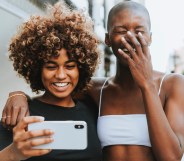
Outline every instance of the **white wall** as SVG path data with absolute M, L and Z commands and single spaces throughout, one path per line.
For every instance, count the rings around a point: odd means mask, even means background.
M 17 90 L 22 90 L 31 95 L 32 96 L 33 95 L 30 89 L 23 79 L 20 79 L 17 75 L 15 71 L 14 73 L 13 67 L 11 63 L 8 58 L 8 45 L 11 38 L 15 33 L 17 29 L 18 26 L 25 20 L 29 17 L 32 7 L 32 13 L 37 12 L 37 8 L 36 10 L 34 6 L 33 9 L 31 4 L 27 7 L 29 7 L 29 13 L 19 8 L 18 5 L 21 5 L 23 8 L 23 5 L 27 6 L 29 2 L 30 1 L 24 1 L 16 0 L 18 1 L 12 0 L 1 0 L 0 5 L 0 17 L 1 21 L 0 40 L 0 118 L 1 116 L 1 112 L 3 108 L 7 98 L 9 92 Z M 17 1 L 17 5 L 15 5 L 16 3 Z

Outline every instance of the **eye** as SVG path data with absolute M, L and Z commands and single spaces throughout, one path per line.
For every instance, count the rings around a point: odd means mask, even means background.
M 143 34 L 146 32 L 143 30 L 136 30 L 136 34 L 140 33 L 139 32 Z
M 71 64 L 66 64 L 66 68 L 70 70 L 74 69 L 75 67 L 76 69 L 77 64 L 75 63 L 69 63 Z
M 54 70 L 58 67 L 55 65 L 48 65 L 50 64 L 46 65 L 48 64 L 44 65 L 45 68 L 49 70 Z
M 115 31 L 115 34 L 119 34 L 124 35 L 128 32 L 125 30 L 120 30 L 118 31 L 119 30 Z

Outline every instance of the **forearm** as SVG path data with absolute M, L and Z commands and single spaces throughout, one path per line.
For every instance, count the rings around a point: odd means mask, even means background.
M 156 158 L 160 161 L 181 160 L 182 152 L 182 150 L 180 146 L 180 143 L 176 135 L 173 131 L 169 123 L 165 113 L 162 106 L 161 102 L 156 90 L 155 86 L 151 84 L 150 86 L 142 90 L 143 99 L 145 107 L 147 118 L 149 133 L 153 151 L 155 155 Z
M 12 144 L 8 146 L 4 149 L 0 151 L 0 156 L 1 160 L 6 161 L 20 161 L 16 156 L 16 155 L 12 148 L 11 149 Z

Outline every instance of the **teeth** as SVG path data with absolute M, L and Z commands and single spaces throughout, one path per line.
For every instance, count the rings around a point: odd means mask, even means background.
M 124 48 L 123 50 L 124 52 L 128 52 L 128 49 Z
M 124 48 L 123 51 L 125 52 L 129 52 L 128 49 Z M 135 47 L 133 50 L 136 52 L 136 51 Z
M 52 83 L 55 85 L 59 87 L 63 87 L 68 85 L 68 83 Z

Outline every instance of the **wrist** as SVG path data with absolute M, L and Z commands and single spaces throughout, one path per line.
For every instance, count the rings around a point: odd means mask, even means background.
M 15 91 L 17 92 L 13 92 L 9 93 L 9 95 L 8 99 L 12 98 L 13 97 L 20 96 L 25 98 L 26 100 L 26 101 L 30 99 L 29 96 L 27 96 L 24 92 L 20 91 Z
M 18 155 L 13 148 L 14 148 L 12 143 L 11 145 L 10 143 L 10 145 L 6 147 L 3 151 L 3 154 L 5 155 L 2 156 L 5 161 L 20 161 L 20 157 L 19 159 Z
M 13 91 L 15 92 L 10 92 L 9 95 L 9 97 L 16 94 L 21 94 L 26 96 L 26 94 L 24 92 L 20 91 Z
M 141 87 L 141 91 L 143 92 L 150 91 L 154 92 L 152 91 L 156 91 L 156 89 L 155 82 L 153 81 L 151 81 L 146 83 L 145 82 L 144 86 Z

